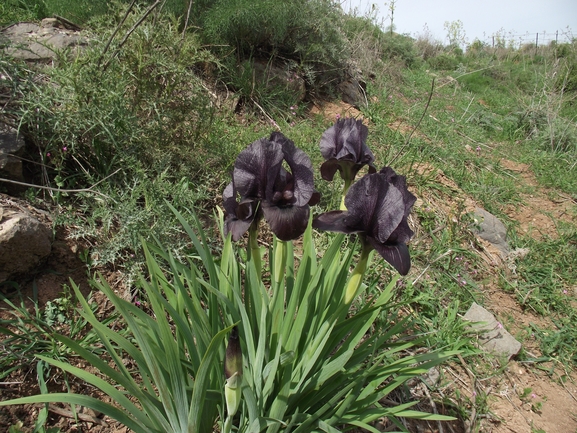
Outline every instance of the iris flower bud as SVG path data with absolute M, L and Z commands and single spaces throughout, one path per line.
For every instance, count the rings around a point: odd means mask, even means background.
M 242 355 L 237 327 L 235 326 L 232 330 L 230 335 L 226 352 L 224 370 L 226 379 L 225 388 L 225 399 L 227 407 L 227 413 L 229 417 L 234 416 L 240 404 L 241 398 L 242 372 Z

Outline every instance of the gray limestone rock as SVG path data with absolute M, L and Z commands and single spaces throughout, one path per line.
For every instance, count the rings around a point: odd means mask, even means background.
M 506 236 L 507 234 L 507 230 L 503 223 L 495 216 L 483 209 L 477 208 L 475 212 L 475 219 L 479 226 L 476 232 L 477 236 L 489 242 L 501 251 L 505 256 L 509 253 L 510 249 Z
M 31 214 L 22 209 L 16 210 L 0 206 L 2 210 L 0 220 L 0 283 L 14 277 L 33 272 L 49 255 L 51 251 L 52 232 Z
M 2 41 L 1 45 L 7 53 L 15 58 L 31 61 L 48 61 L 56 59 L 56 51 L 68 49 L 75 50 L 87 44 L 87 40 L 77 32 L 53 26 L 46 22 L 43 27 L 33 23 L 18 23 L 8 27 L 2 31 L 0 38 Z
M 341 99 L 345 102 L 357 108 L 363 107 L 367 105 L 366 93 L 365 89 L 366 87 L 363 82 L 361 82 L 353 78 L 348 78 L 348 79 L 339 83 L 338 88 L 341 94 Z
M 489 311 L 474 302 L 467 312 L 464 317 L 465 320 L 472 322 L 471 327 L 479 333 L 479 341 L 482 347 L 487 351 L 496 355 L 505 357 L 509 360 L 513 356 L 519 353 L 521 347 L 521 343 L 517 341 Z

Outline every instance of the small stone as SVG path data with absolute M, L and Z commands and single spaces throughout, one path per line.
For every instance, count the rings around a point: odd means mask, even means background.
M 438 369 L 439 368 L 433 367 L 426 372 L 428 373 L 423 374 L 421 377 L 424 383 L 430 387 L 432 387 L 436 385 L 439 381 L 440 377 L 440 373 Z
M 517 341 L 489 311 L 474 302 L 464 316 L 465 320 L 472 322 L 471 327 L 479 333 L 479 341 L 482 347 L 487 351 L 496 355 L 506 357 L 508 361 L 514 356 L 520 352 L 522 345 Z
M 495 216 L 483 209 L 477 208 L 474 216 L 475 220 L 478 224 L 478 229 L 475 230 L 477 236 L 489 242 L 502 252 L 505 256 L 509 254 L 510 248 L 506 238 L 507 230 L 503 223 Z

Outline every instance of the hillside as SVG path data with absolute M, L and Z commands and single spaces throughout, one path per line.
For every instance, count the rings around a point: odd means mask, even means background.
M 172 412 L 151 396 L 165 386 L 148 363 L 174 334 L 175 361 L 165 360 L 171 374 L 187 383 L 170 391 L 206 405 L 199 423 L 212 431 L 251 430 L 247 420 L 259 419 L 261 432 L 278 420 L 281 430 L 291 423 L 296 431 L 340 431 L 346 425 L 359 431 L 390 431 L 394 427 L 412 432 L 568 432 L 577 430 L 577 331 L 573 325 L 577 316 L 577 126 L 577 42 L 538 47 L 472 44 L 466 49 L 384 32 L 367 18 L 346 16 L 331 2 L 307 1 L 282 8 L 275 2 L 259 1 L 240 11 L 236 2 L 194 2 L 187 22 L 188 2 L 124 3 L 82 15 L 71 9 L 69 16 L 46 0 L 38 8 L 10 9 L 13 19 L 38 22 L 48 14 L 64 15 L 56 31 L 83 39 L 79 47 L 56 51 L 49 61 L 22 61 L 6 43 L 0 57 L 0 123 L 18 130 L 26 140 L 23 177 L 28 186 L 15 193 L 2 181 L 2 209 L 41 208 L 54 233 L 51 256 L 35 273 L 15 276 L 2 285 L 1 325 L 0 400 L 71 390 L 110 402 L 126 401 L 144 409 L 134 425 L 91 409 L 74 414 L 67 405 L 1 406 L 0 426 L 7 431 L 72 431 L 111 432 L 164 430 L 144 420 Z M 266 192 L 279 186 L 296 195 L 313 217 L 339 208 L 344 183 L 339 175 L 328 183 L 318 171 L 324 160 L 318 147 L 324 133 L 342 118 L 362 119 L 377 171 L 387 165 L 406 178 L 408 194 L 417 198 L 406 221 L 413 234 L 409 243 L 411 267 L 406 276 L 393 256 L 365 255 L 367 230 L 350 239 L 309 228 L 291 242 L 279 241 L 276 222 L 265 214 L 258 239 L 246 234 L 234 245 L 221 240 L 223 192 L 238 170 L 238 155 L 252 143 L 279 131 L 305 153 L 284 154 L 282 174 Z M 521 352 L 509 360 L 483 352 L 480 335 L 471 332 L 462 318 L 474 302 L 483 306 L 522 344 Z M 246 385 L 237 418 L 225 416 L 222 369 L 227 334 L 240 323 Z M 479 237 L 479 208 L 500 220 L 506 229 L 505 249 Z M 51 359 L 56 359 L 116 384 L 122 393 L 101 386 Z M 294 163 L 311 161 L 314 189 L 298 178 Z M 338 306 L 340 287 L 346 293 L 359 272 L 361 277 L 343 314 Z M 280 213 L 289 205 L 263 196 L 253 212 L 274 202 Z M 203 373 L 193 368 L 205 355 L 214 361 Z M 241 197 L 236 219 L 246 218 L 244 206 L 255 197 Z M 106 363 L 135 378 L 133 383 L 106 369 Z M 175 295 L 181 287 L 192 292 L 190 304 Z M 207 387 L 201 399 L 192 391 L 198 382 Z M 348 213 L 357 207 L 354 197 L 348 197 Z M 89 304 L 79 304 L 79 292 L 90 298 Z M 355 180 L 360 183 L 368 171 L 364 166 Z M 118 336 L 97 327 L 100 320 Z M 195 358 L 193 345 L 207 349 Z M 320 192 L 320 202 L 313 204 L 313 190 Z M 144 348 L 147 334 L 151 339 L 150 353 Z

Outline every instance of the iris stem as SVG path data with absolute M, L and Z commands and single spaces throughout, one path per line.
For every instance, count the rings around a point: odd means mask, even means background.
M 274 280 L 277 285 L 281 283 L 284 277 L 286 265 L 287 253 L 287 242 L 277 239 L 274 254 Z
M 261 259 L 260 248 L 258 244 L 257 237 L 258 231 L 251 226 L 249 230 L 249 250 L 248 248 L 249 256 L 249 260 L 253 260 L 259 278 L 262 274 L 262 266 Z
M 348 210 L 347 209 L 345 205 L 345 198 L 348 191 L 354 179 L 345 178 L 344 181 L 344 185 L 342 197 L 340 206 L 340 210 L 344 211 Z
M 223 433 L 231 433 L 232 431 L 232 425 L 233 417 L 229 416 L 228 415 L 223 426 Z
M 345 305 L 350 305 L 353 299 L 358 295 L 359 289 L 361 287 L 362 279 L 365 273 L 368 266 L 370 254 L 373 249 L 370 245 L 364 243 L 361 251 L 361 255 L 358 262 L 353 271 L 347 284 L 346 288 L 344 301 Z

